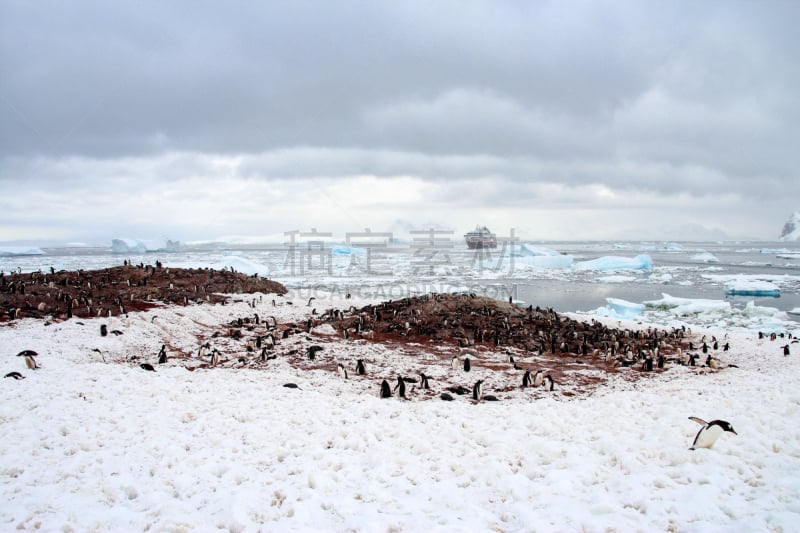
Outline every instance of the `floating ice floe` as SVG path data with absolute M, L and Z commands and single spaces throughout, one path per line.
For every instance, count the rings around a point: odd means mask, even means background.
M 667 251 L 683 251 L 684 247 L 680 244 L 675 242 L 667 242 L 663 244 L 663 249 Z
M 662 299 L 642 302 L 646 308 L 664 310 L 678 316 L 685 316 L 696 315 L 706 313 L 720 313 L 729 314 L 731 311 L 731 304 L 725 301 L 701 299 L 694 299 L 674 297 L 662 292 Z
M 596 281 L 604 283 L 623 283 L 635 281 L 637 279 L 635 276 L 617 275 L 610 276 L 603 276 L 596 278 Z
M 643 254 L 632 258 L 613 256 L 606 256 L 591 260 L 578 262 L 574 264 L 574 268 L 580 270 L 650 270 L 652 267 L 652 261 L 649 255 Z
M 599 308 L 595 311 L 596 315 L 619 319 L 630 319 L 641 315 L 645 309 L 645 305 L 627 301 L 622 299 L 612 298 L 606 298 L 607 306 Z
M 33 255 L 44 255 L 44 251 L 37 247 L 8 246 L 0 247 L 0 257 L 22 256 Z
M 773 283 L 766 281 L 747 279 L 730 280 L 725 286 L 725 293 L 729 295 L 761 296 L 770 297 L 780 297 L 780 288 Z
M 720 262 L 718 258 L 712 254 L 708 252 L 704 252 L 696 254 L 690 257 L 690 261 L 695 262 L 701 262 L 706 263 L 715 262 L 713 263 Z
M 146 240 L 123 238 L 112 239 L 111 249 L 112 253 L 136 253 L 159 252 L 179 252 L 182 246 L 180 242 L 167 239 L 153 240 Z
M 365 254 L 366 250 L 365 248 L 345 246 L 338 245 L 331 248 L 332 255 L 337 256 L 351 256 L 355 255 L 360 256 Z

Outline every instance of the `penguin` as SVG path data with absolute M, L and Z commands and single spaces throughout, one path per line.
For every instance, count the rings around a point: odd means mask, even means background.
M 166 352 L 165 345 L 162 344 L 161 350 L 159 351 L 158 358 L 158 364 L 165 364 L 167 361 L 167 356 Z
M 6 378 L 12 378 L 16 380 L 25 379 L 25 378 L 21 373 L 14 371 L 8 373 L 3 377 Z
M 429 389 L 428 377 L 423 373 L 420 373 L 420 388 L 423 389 Z
M 530 371 L 526 370 L 523 376 L 522 384 L 522 388 L 526 388 L 531 386 L 532 383 L 531 378 Z
M 473 397 L 473 400 L 480 401 L 483 395 L 483 380 L 479 380 L 474 384 L 472 393 Z
M 100 329 L 100 333 L 102 337 L 106 337 L 108 333 L 108 330 L 106 325 L 105 324 L 101 324 Z
M 788 343 L 787 345 L 783 346 L 783 355 L 785 356 L 789 356 L 790 354 L 790 347 Z
M 215 367 L 219 362 L 219 358 L 220 352 L 216 349 L 215 348 L 212 352 L 211 358 L 210 362 L 212 367 Z
M 314 360 L 317 352 L 318 352 L 324 349 L 320 346 L 316 345 L 313 345 L 308 347 L 307 354 L 310 360 Z
M 457 356 L 453 356 L 451 360 L 451 366 L 453 370 L 457 370 L 459 367 L 459 361 Z
M 147 371 L 155 371 L 155 369 L 151 364 L 147 363 L 141 363 L 140 366 L 143 369 Z
M 540 368 L 535 374 L 533 380 L 533 385 L 534 387 L 538 387 L 542 385 L 544 376 L 543 372 Z
M 452 401 L 454 400 L 453 396 L 447 393 L 443 393 L 440 395 L 440 399 L 444 401 Z
M 706 366 L 707 366 L 712 369 L 718 369 L 719 365 L 718 360 L 714 358 L 709 355 L 706 360 Z
M 471 365 L 469 357 L 466 357 L 464 360 L 463 368 L 465 372 L 469 372 L 471 367 Z
M 397 390 L 399 387 L 399 391 L 398 396 L 402 398 L 405 398 L 405 382 L 401 375 L 400 377 L 398 374 L 398 382 L 394 390 Z
M 344 380 L 348 379 L 347 371 L 342 363 L 339 363 L 337 366 L 339 377 Z
M 356 374 L 359 375 L 365 375 L 365 368 L 364 363 L 362 359 L 358 359 L 357 361 L 356 368 Z
M 380 398 L 384 399 L 392 396 L 392 392 L 390 387 L 387 381 L 383 380 L 381 385 Z
M 692 416 L 688 418 L 703 426 L 698 432 L 694 440 L 690 450 L 694 450 L 697 448 L 711 448 L 720 435 L 726 432 L 730 432 L 737 436 L 738 434 L 729 422 L 722 420 L 714 420 L 710 422 L 705 421 L 696 417 Z
M 24 358 L 27 369 L 34 370 L 39 368 L 33 356 L 29 355 L 25 355 Z
M 297 384 L 293 383 L 287 383 L 283 385 L 283 387 L 293 389 L 299 389 L 299 387 Z
M 544 377 L 544 386 L 546 391 L 554 391 L 555 389 L 555 383 L 552 377 L 549 374 Z

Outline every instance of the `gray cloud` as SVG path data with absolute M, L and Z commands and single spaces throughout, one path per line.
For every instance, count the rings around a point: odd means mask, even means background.
M 770 212 L 779 228 L 800 194 L 794 151 L 798 141 L 800 68 L 795 57 L 800 41 L 792 23 L 800 18 L 800 7 L 794 2 L 674 2 L 643 5 L 639 2 L 350 2 L 186 3 L 4 2 L 0 6 L 0 192 L 7 198 L 18 182 L 89 202 L 110 185 L 135 195 L 140 185 L 197 200 L 204 192 L 179 188 L 192 180 L 231 180 L 242 183 L 339 180 L 371 175 L 388 181 L 410 176 L 430 185 L 431 200 L 453 208 L 534 203 L 539 207 L 580 204 L 585 210 L 624 209 L 626 199 L 663 199 L 653 210 L 710 203 L 721 191 L 752 220 L 739 222 L 738 234 L 768 237 L 764 215 Z M 690 221 L 713 229 L 725 215 L 706 208 L 706 218 Z M 5 201 L 3 208 L 22 210 L 24 200 Z

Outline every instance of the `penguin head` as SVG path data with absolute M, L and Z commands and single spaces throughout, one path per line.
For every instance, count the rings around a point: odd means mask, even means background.
M 718 426 L 725 431 L 733 433 L 735 435 L 739 435 L 734 429 L 732 425 L 728 422 L 723 420 L 716 420 L 709 423 L 709 426 L 714 425 Z

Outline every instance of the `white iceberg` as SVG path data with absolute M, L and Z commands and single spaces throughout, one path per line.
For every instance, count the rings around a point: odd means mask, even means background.
M 622 299 L 612 298 L 608 297 L 605 301 L 609 304 L 605 307 L 599 308 L 595 311 L 596 315 L 619 319 L 631 319 L 641 315 L 645 309 L 645 305 L 631 302 Z
M 709 263 L 712 262 L 719 262 L 718 258 L 712 254 L 708 252 L 702 252 L 690 257 L 690 261 L 695 262 Z
M 674 315 L 681 316 L 697 315 L 702 314 L 711 313 L 720 314 L 718 313 L 730 314 L 731 310 L 731 303 L 719 300 L 693 299 L 674 297 L 662 292 L 662 299 L 642 302 L 649 309 L 655 309 L 667 311 Z
M 663 249 L 667 251 L 683 251 L 684 247 L 680 244 L 675 242 L 667 242 L 663 245 Z
M 180 242 L 167 239 L 155 240 L 145 240 L 125 238 L 116 238 L 112 240 L 111 249 L 112 253 L 136 253 L 159 252 L 178 252 L 182 247 Z
M 785 242 L 800 241 L 800 211 L 796 211 L 785 224 L 782 230 L 779 240 Z
M 33 255 L 44 255 L 45 252 L 41 249 L 37 247 L 9 246 L 2 246 L 0 249 L 0 257 L 22 256 Z
M 365 254 L 366 250 L 365 248 L 337 245 L 332 248 L 331 251 L 332 255 L 337 256 L 354 256 L 352 255 L 360 256 Z
M 738 279 L 730 281 L 725 284 L 725 293 L 731 295 L 761 296 L 770 297 L 780 297 L 780 288 L 776 285 L 768 281 L 755 280 L 751 279 Z
M 574 268 L 581 270 L 649 270 L 652 268 L 652 260 L 646 253 L 632 258 L 613 256 L 605 256 L 593 260 L 578 262 L 574 264 Z

